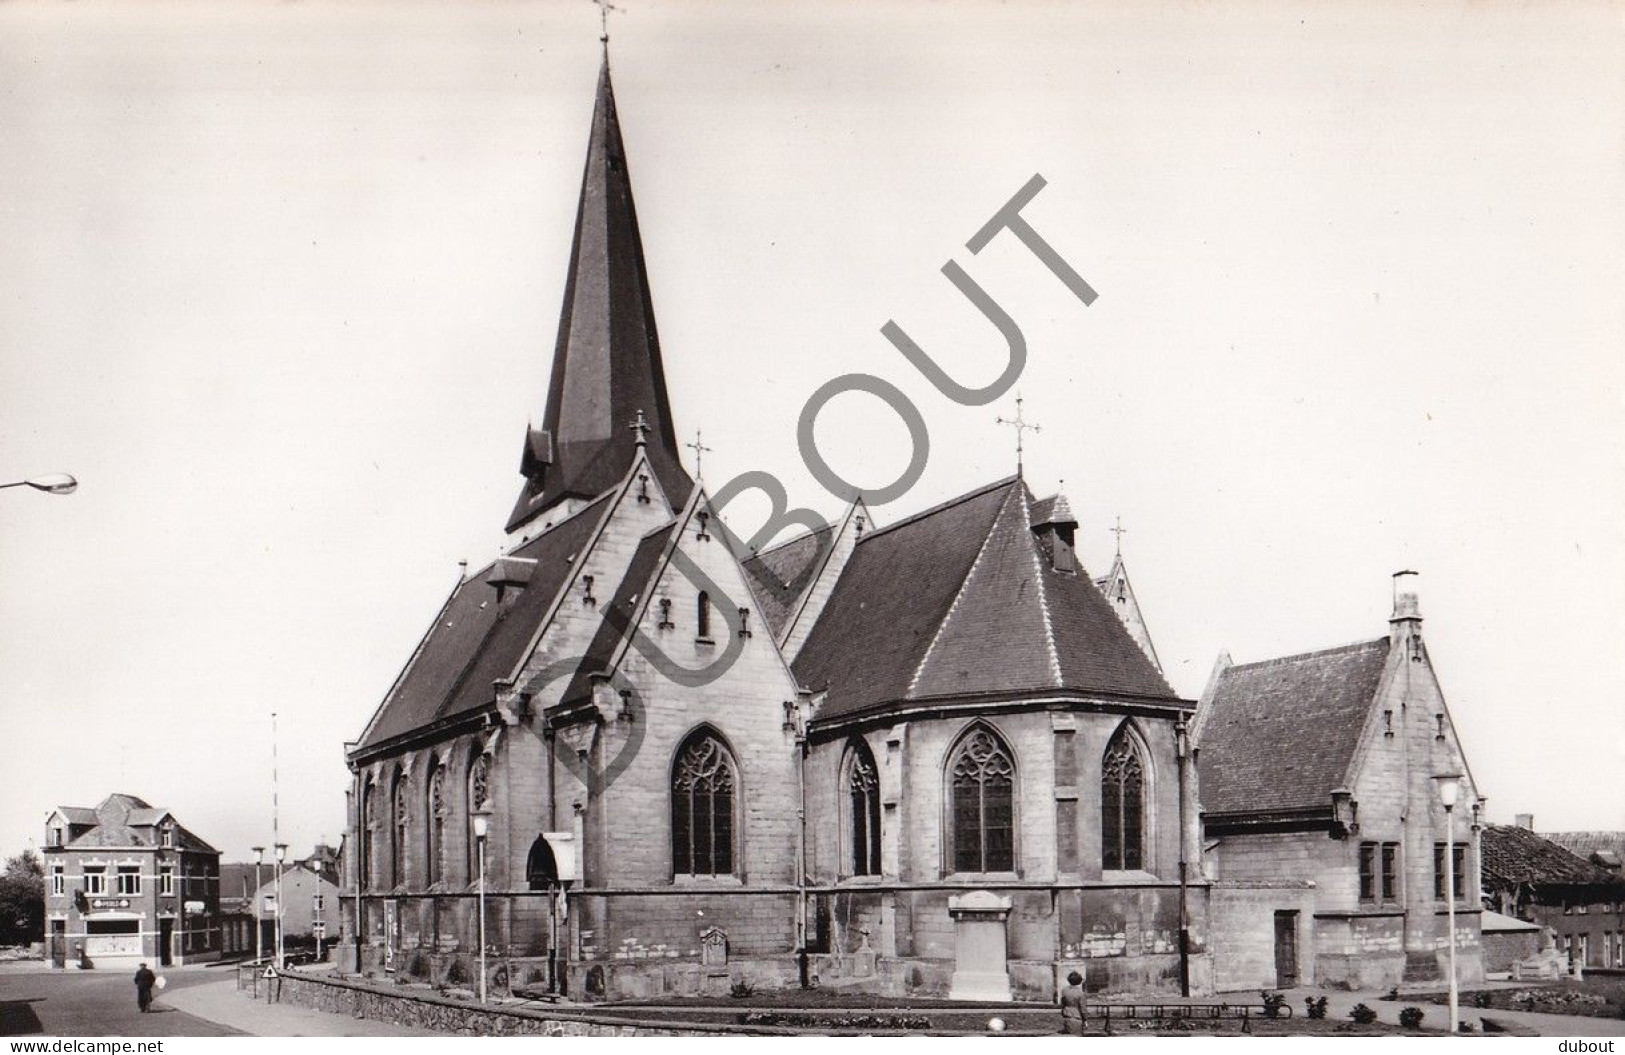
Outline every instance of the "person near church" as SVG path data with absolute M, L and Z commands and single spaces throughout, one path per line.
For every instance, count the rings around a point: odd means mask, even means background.
M 149 1012 L 152 1001 L 153 988 L 156 982 L 156 977 L 146 963 L 141 963 L 134 977 L 134 981 L 137 989 L 138 1004 L 140 1012 Z
M 1086 1000 L 1082 976 L 1075 970 L 1067 975 L 1067 984 L 1062 990 L 1060 996 L 1062 1015 L 1062 1033 L 1069 1035 L 1083 1035 L 1086 1016 Z

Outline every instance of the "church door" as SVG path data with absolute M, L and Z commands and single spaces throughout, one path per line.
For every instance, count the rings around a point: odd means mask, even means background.
M 1298 985 L 1297 931 L 1298 913 L 1294 911 L 1276 911 L 1275 916 L 1275 942 L 1276 986 L 1281 989 L 1293 988 Z

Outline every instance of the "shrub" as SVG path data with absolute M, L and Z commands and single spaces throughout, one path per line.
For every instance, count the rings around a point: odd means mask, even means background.
M 1390 989 L 1387 994 L 1380 999 L 1390 1002 L 1397 1002 L 1399 999 L 1399 988 L 1396 986 Z
M 1473 994 L 1473 1003 L 1475 1007 L 1480 1008 L 1487 1009 L 1492 1006 L 1491 999 L 1491 994 L 1487 991 L 1481 991 Z
M 1414 1006 L 1407 1006 L 1400 1011 L 1399 1016 L 1400 1023 L 1404 1028 L 1414 1030 L 1420 1028 L 1424 1013 L 1422 1009 Z
M 1349 1016 L 1355 1023 L 1364 1025 L 1374 1023 L 1377 1019 L 1377 1013 L 1363 1002 L 1351 1009 Z
M 446 975 L 446 983 L 450 985 L 465 985 L 469 980 L 468 972 L 461 959 L 454 959 L 449 966 Z
M 1279 1018 L 1282 1010 L 1288 1001 L 1286 997 L 1282 992 L 1261 991 L 1261 996 L 1264 1007 L 1263 1013 L 1265 1018 L 1272 1019 Z
M 739 980 L 732 983 L 730 990 L 730 996 L 737 999 L 741 999 L 751 997 L 755 993 L 754 986 L 747 981 L 743 980 Z
M 1328 997 L 1322 996 L 1317 998 L 1311 997 L 1305 997 L 1306 1013 L 1308 1018 L 1312 1020 L 1322 1020 L 1326 1018 Z

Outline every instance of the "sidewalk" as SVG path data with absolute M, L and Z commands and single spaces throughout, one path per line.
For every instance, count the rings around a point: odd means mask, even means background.
M 246 991 L 238 991 L 234 978 L 227 977 L 217 981 L 158 994 L 162 1003 L 183 1012 L 257 1036 L 322 1036 L 345 1037 L 378 1036 L 441 1036 L 432 1031 L 350 1016 L 311 1010 L 289 1004 L 266 1003 L 263 997 L 257 1001 Z

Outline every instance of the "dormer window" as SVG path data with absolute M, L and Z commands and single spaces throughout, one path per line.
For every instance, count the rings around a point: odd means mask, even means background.
M 174 832 L 172 826 L 166 825 L 160 830 L 160 843 L 163 848 L 170 849 L 174 847 Z
M 54 825 L 48 829 L 48 845 L 52 847 L 59 847 L 63 845 L 63 829 L 59 826 Z

